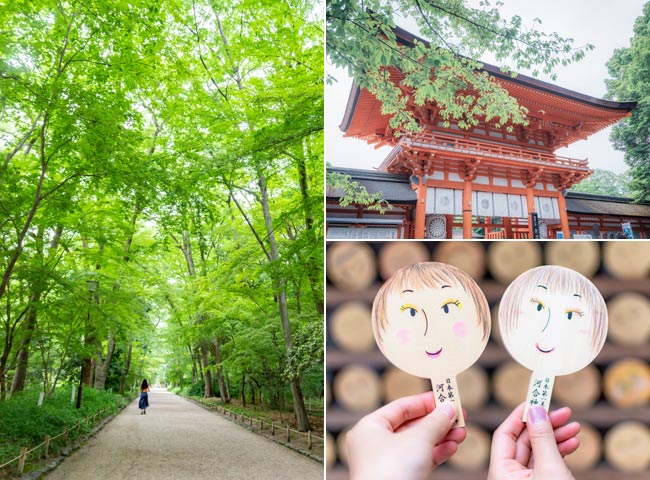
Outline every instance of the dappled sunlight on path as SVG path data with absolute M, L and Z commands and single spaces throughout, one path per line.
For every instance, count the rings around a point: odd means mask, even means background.
M 47 480 L 68 479 L 123 479 L 127 478 L 186 479 L 206 479 L 210 478 L 229 479 L 323 479 L 323 465 L 253 433 L 203 409 L 163 389 L 152 389 L 149 398 L 150 407 L 145 415 L 141 415 L 136 400 L 132 403 L 79 451 L 66 460 L 55 470 L 47 476 Z

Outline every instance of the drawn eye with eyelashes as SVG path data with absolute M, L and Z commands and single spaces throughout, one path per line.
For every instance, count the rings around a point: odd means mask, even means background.
M 417 306 L 409 304 L 405 304 L 407 305 L 402 305 L 400 308 L 401 311 L 408 311 L 409 315 L 413 317 L 418 313 L 418 309 Z
M 459 309 L 463 306 L 462 305 L 460 301 L 456 299 L 452 299 L 445 301 L 441 307 L 441 308 L 445 314 L 446 314 L 450 313 L 450 309 L 454 306 Z

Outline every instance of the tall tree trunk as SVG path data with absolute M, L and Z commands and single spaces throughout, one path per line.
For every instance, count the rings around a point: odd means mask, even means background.
M 246 400 L 245 393 L 246 379 L 245 374 L 246 373 L 242 372 L 241 383 L 241 396 L 242 406 L 246 408 Z
M 231 398 L 229 387 L 230 384 L 228 372 L 226 370 L 224 375 L 225 377 L 225 381 L 226 397 L 228 400 L 228 402 L 230 402 Z
M 310 430 L 310 425 L 306 410 L 298 373 L 293 371 L 294 368 L 292 360 L 293 341 L 288 311 L 286 295 L 286 286 L 287 282 L 282 273 L 274 273 L 275 290 L 277 293 L 279 311 L 283 334 L 284 341 L 287 353 L 287 361 L 289 369 L 292 373 L 290 381 L 294 407 L 294 411 L 299 431 L 305 431 Z M 260 190 L 260 201 L 262 205 L 269 247 L 270 259 L 272 262 L 279 263 L 279 254 L 273 228 L 272 219 L 270 212 L 266 178 L 260 166 L 257 167 L 258 179 L 258 183 Z
M 96 330 L 92 321 L 91 314 L 92 304 L 99 305 L 99 282 L 94 281 L 94 291 L 90 288 L 92 284 L 88 281 L 89 291 L 91 298 L 88 310 L 87 321 L 85 326 L 86 332 L 84 344 L 88 351 L 96 351 L 101 348 L 100 342 L 96 335 Z M 82 360 L 81 383 L 85 386 L 93 386 L 93 377 L 95 366 L 95 359 L 93 353 L 86 353 Z M 99 250 L 100 255 L 103 253 L 104 245 L 100 243 Z M 86 239 L 82 239 L 84 248 L 88 248 Z M 95 270 L 102 269 L 99 263 L 95 265 Z
M 45 152 L 46 135 L 46 131 L 49 119 L 48 115 L 46 115 L 39 130 L 40 144 L 40 159 L 41 167 L 38 182 L 34 194 L 34 198 L 30 209 L 25 218 L 23 226 L 17 237 L 14 250 L 8 262 L 0 282 L 0 300 L 5 294 L 8 286 L 15 266 L 23 251 L 25 238 L 32 224 L 35 215 L 43 198 L 43 187 L 47 172 L 48 164 Z
M 120 381 L 119 394 L 122 395 L 124 394 L 126 386 L 126 382 L 130 369 L 133 347 L 133 341 L 130 341 L 128 349 L 123 372 L 121 376 Z
M 296 161 L 299 178 L 299 182 L 304 215 L 304 221 L 306 230 L 308 237 L 314 245 L 317 241 L 313 228 L 314 218 L 309 199 L 308 177 L 306 168 L 305 157 L 302 152 L 294 157 Z M 324 314 L 324 302 L 322 288 L 319 288 L 320 282 L 316 276 L 319 270 L 318 268 L 309 268 L 306 270 L 316 310 L 320 314 Z M 308 140 L 305 143 L 305 149 L 307 153 L 307 157 L 311 156 L 311 150 Z M 308 263 L 313 264 L 313 259 L 310 258 Z
M 40 292 L 33 291 L 30 296 L 30 306 L 23 325 L 23 335 L 17 356 L 16 368 L 11 386 L 10 393 L 13 394 L 24 389 L 27 371 L 29 356 L 29 350 L 33 333 L 37 323 L 37 311 L 35 303 L 40 301 Z
M 198 383 L 200 376 L 202 379 L 203 375 L 203 372 L 201 355 L 201 351 L 200 347 L 195 347 L 194 351 L 194 355 L 195 357 L 194 361 L 196 365 L 196 382 L 194 383 Z
M 198 382 L 198 371 L 196 359 L 196 356 L 191 346 L 189 344 L 188 347 L 192 363 L 192 384 L 194 384 Z
M 82 386 L 92 386 L 93 382 L 93 365 L 94 363 L 92 357 L 87 357 L 82 359 L 81 382 Z
M 220 349 L 220 345 L 217 337 L 215 336 L 213 340 L 215 363 L 217 367 L 217 378 L 219 387 L 220 397 L 223 402 L 228 403 L 230 402 L 230 399 L 226 389 L 223 374 L 223 369 L 221 363 L 222 362 Z
M 210 369 L 209 346 L 207 342 L 202 342 L 200 349 L 201 353 L 202 368 L 203 372 L 204 386 L 204 398 L 211 398 L 215 396 L 212 386 L 212 377 Z
M 43 292 L 46 288 L 42 278 L 40 277 L 33 281 L 31 286 L 32 290 L 29 301 L 29 309 L 23 327 L 23 335 L 17 357 L 16 367 L 10 391 L 12 395 L 16 392 L 24 390 L 29 357 L 29 354 L 33 333 L 36 327 L 38 314 L 37 306 L 41 299 Z M 52 261 L 58 248 L 63 230 L 63 226 L 58 226 L 50 243 L 50 253 L 47 260 L 43 262 L 43 267 Z M 44 226 L 39 226 L 37 234 L 37 239 L 36 243 L 39 256 L 43 258 L 43 248 Z
M 115 348 L 115 344 L 113 334 L 109 332 L 108 341 L 108 345 L 106 357 L 102 359 L 103 353 L 102 348 L 98 349 L 95 368 L 95 372 L 94 387 L 96 390 L 103 391 L 105 387 L 106 378 L 108 373 Z
M 0 401 L 4 401 L 6 397 L 7 392 L 6 377 L 7 361 L 11 347 L 11 341 L 9 335 L 5 339 L 5 347 L 0 358 Z

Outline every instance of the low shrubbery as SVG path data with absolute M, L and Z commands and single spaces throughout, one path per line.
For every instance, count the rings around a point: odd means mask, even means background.
M 18 455 L 22 446 L 30 448 L 41 443 L 46 435 L 55 436 L 64 431 L 66 427 L 71 428 L 75 426 L 77 422 L 107 408 L 107 414 L 113 413 L 121 406 L 130 401 L 119 395 L 106 392 L 99 392 L 89 387 L 83 388 L 82 407 L 78 410 L 71 403 L 71 391 L 68 386 L 57 390 L 50 398 L 45 399 L 42 406 L 38 406 L 39 391 L 34 390 L 22 392 L 5 401 L 0 403 L 0 464 Z M 79 431 L 80 435 L 93 427 L 82 422 Z

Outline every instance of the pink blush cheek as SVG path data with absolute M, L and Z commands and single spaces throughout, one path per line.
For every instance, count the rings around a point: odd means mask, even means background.
M 589 334 L 589 330 L 583 329 L 577 331 L 579 332 L 577 333 L 585 335 Z
M 467 332 L 467 326 L 465 322 L 457 322 L 452 326 L 452 330 L 455 335 L 459 337 L 463 337 L 466 336 Z
M 411 332 L 407 329 L 400 329 L 395 333 L 395 337 L 399 344 L 403 345 L 404 346 L 409 345 L 411 342 Z

